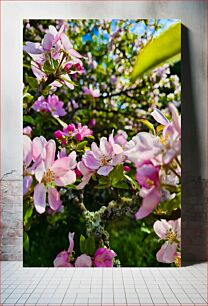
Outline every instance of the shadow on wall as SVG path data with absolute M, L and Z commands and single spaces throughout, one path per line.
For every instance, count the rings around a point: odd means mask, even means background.
M 199 138 L 199 128 L 200 122 L 197 122 L 197 118 L 196 114 L 197 110 L 197 104 L 205 102 L 196 100 L 197 94 L 194 95 L 194 89 L 193 78 L 194 72 L 192 68 L 190 49 L 190 33 L 189 29 L 182 25 L 182 50 L 181 48 L 182 56 L 182 109 L 182 266 L 188 265 L 194 263 L 208 260 L 208 251 L 207 236 L 208 230 L 206 190 L 208 191 L 208 184 L 207 180 L 202 179 L 201 170 L 203 165 L 199 164 L 202 162 L 202 152 L 205 148 L 200 147 Z

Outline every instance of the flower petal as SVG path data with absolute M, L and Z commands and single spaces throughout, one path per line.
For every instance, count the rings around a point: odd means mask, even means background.
M 145 217 L 151 213 L 156 207 L 159 203 L 161 198 L 161 194 L 159 189 L 156 186 L 149 191 L 143 199 L 142 205 L 135 215 L 136 219 L 141 219 Z M 142 187 L 141 191 L 143 189 Z
M 56 144 L 54 140 L 49 140 L 45 148 L 46 148 L 46 152 L 45 165 L 46 169 L 47 169 L 52 166 L 53 163 L 55 158 Z
M 166 242 L 166 243 L 162 245 L 161 249 L 158 251 L 156 255 L 157 261 L 165 263 L 171 263 L 175 261 L 177 245 L 176 243 L 169 244 L 171 243 Z
M 97 172 L 99 175 L 107 176 L 113 169 L 113 166 L 103 166 L 102 168 L 101 166 Z
M 32 142 L 30 138 L 26 135 L 23 135 L 23 161 L 26 166 L 29 166 L 32 160 Z
M 58 191 L 57 192 L 56 188 L 49 187 L 48 190 L 48 201 L 49 205 L 51 208 L 51 209 L 55 210 L 55 211 L 59 209 L 61 205 L 60 195 Z
M 166 233 L 170 227 L 167 221 L 165 220 L 161 220 L 160 222 L 159 220 L 155 222 L 153 226 L 155 233 L 162 239 L 164 239 Z
M 31 185 L 33 180 L 32 176 L 25 176 L 23 179 L 23 195 L 25 195 L 28 191 Z
M 39 183 L 40 183 L 46 170 L 45 167 L 43 160 L 41 160 L 38 164 L 35 170 L 35 177 Z
M 70 170 L 66 172 L 64 172 L 66 173 L 58 177 L 55 177 L 55 182 L 57 186 L 65 186 L 71 184 L 73 184 L 76 180 L 76 175 L 74 171 Z
M 170 124 L 169 120 L 167 119 L 159 109 L 155 108 L 155 109 L 151 114 L 154 119 L 159 123 L 162 125 L 166 126 L 166 125 Z
M 34 197 L 34 204 L 37 212 L 41 214 L 45 212 L 46 202 L 46 190 L 44 185 L 42 184 L 37 184 L 34 189 L 34 194 L 33 199 Z
M 44 35 L 43 44 L 42 42 L 43 50 L 46 51 L 50 51 L 51 47 L 52 49 L 53 43 L 54 38 L 52 34 L 48 33 Z
M 92 266 L 92 262 L 91 257 L 86 255 L 87 254 L 82 254 L 81 256 L 77 257 L 76 261 L 75 262 L 75 267 L 90 267 Z
M 66 34 L 62 33 L 61 36 L 61 41 L 63 46 L 66 51 L 69 51 L 73 47 L 69 39 Z

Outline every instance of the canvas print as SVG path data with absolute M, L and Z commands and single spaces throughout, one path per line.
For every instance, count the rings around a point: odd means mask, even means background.
M 23 20 L 23 186 L 24 266 L 29 267 L 164 267 L 179 267 L 181 263 L 181 75 L 180 69 L 181 57 L 181 25 L 178 19 L 109 19 L 103 20 L 95 19 L 43 20 Z

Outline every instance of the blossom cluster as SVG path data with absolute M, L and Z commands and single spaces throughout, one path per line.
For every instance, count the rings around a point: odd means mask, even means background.
M 42 96 L 39 97 L 34 103 L 32 107 L 35 111 L 40 112 L 50 112 L 53 117 L 61 117 L 66 115 L 66 112 L 63 107 L 64 105 L 65 104 L 61 101 L 59 99 L 54 93 L 53 95 L 49 95 L 46 99 Z
M 41 214 L 45 212 L 46 206 L 46 193 L 48 193 L 48 199 L 47 201 L 51 209 L 56 211 L 60 208 L 61 204 L 60 195 L 56 188 L 57 185 L 59 187 L 68 185 L 74 183 L 76 180 L 76 175 L 74 170 L 76 167 L 76 151 L 71 152 L 68 156 L 62 157 L 55 159 L 56 149 L 56 144 L 54 140 L 47 141 L 43 136 L 37 137 L 32 140 L 26 135 L 23 135 L 23 172 L 24 176 L 23 183 L 23 195 L 27 194 L 30 190 L 32 186 L 33 180 L 35 179 L 37 183 L 34 188 L 33 198 L 36 211 Z
M 102 247 L 97 249 L 93 257 L 94 258 L 92 258 L 86 254 L 83 254 L 79 256 L 75 259 L 73 255 L 74 241 L 74 233 L 69 233 L 68 238 L 69 236 L 69 246 L 67 251 L 61 251 L 56 257 L 54 261 L 54 267 L 89 267 L 93 266 L 98 267 L 112 267 L 113 265 L 113 258 L 117 256 L 115 252 L 113 250 Z
M 69 77 L 75 78 L 79 74 L 84 73 L 83 65 L 81 60 L 80 60 L 83 56 L 78 52 L 74 49 L 67 35 L 64 33 L 65 29 L 65 24 L 63 24 L 58 32 L 55 27 L 51 25 L 50 26 L 41 43 L 36 43 L 28 41 L 25 43 L 23 50 L 28 53 L 32 59 L 31 66 L 33 72 L 36 78 L 39 82 L 43 81 L 48 82 L 51 87 L 55 89 L 64 85 L 71 89 L 75 89 L 71 78 Z M 53 79 L 50 81 L 49 75 L 53 72 Z

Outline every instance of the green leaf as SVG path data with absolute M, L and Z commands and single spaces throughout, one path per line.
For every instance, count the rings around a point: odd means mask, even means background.
M 149 128 L 150 131 L 154 133 L 152 134 L 155 134 L 155 130 L 153 124 L 148 121 L 149 120 L 143 119 L 139 119 L 138 121 L 142 123 Z
M 62 127 L 66 128 L 67 127 L 67 123 L 66 123 L 59 118 L 58 117 L 54 117 L 59 123 Z
M 148 43 L 144 47 L 138 55 L 136 61 L 131 77 L 134 82 L 137 78 L 149 72 L 153 69 L 165 63 L 169 63 L 172 64 L 180 60 L 181 56 L 181 23 L 177 22 L 166 30 L 153 39 Z
M 37 80 L 33 77 L 28 76 L 27 79 L 28 84 L 30 85 L 31 89 L 36 90 L 38 88 L 38 84 Z
M 34 120 L 31 116 L 27 115 L 26 115 L 24 116 L 23 117 L 23 121 L 29 123 L 33 125 L 35 124 Z
M 27 93 L 26 92 L 23 96 L 23 101 L 30 103 L 28 102 L 32 101 L 33 97 L 31 94 Z
M 60 80 L 64 80 L 64 81 L 69 83 L 73 85 L 73 86 L 77 86 L 76 83 L 75 83 L 72 81 L 68 79 L 63 76 L 61 76 Z
M 89 255 L 94 255 L 96 249 L 95 242 L 95 238 L 91 236 L 92 237 L 88 237 L 85 241 L 85 253 Z
M 129 189 L 129 185 L 125 182 L 124 181 L 120 181 L 114 184 L 113 182 L 112 186 L 116 188 L 127 189 Z
M 105 183 L 107 184 L 99 185 L 95 186 L 95 189 L 105 189 L 110 187 L 111 185 L 111 183 Z
M 79 150 L 84 148 L 88 142 L 89 141 L 81 141 L 83 142 L 79 142 L 77 145 L 77 149 Z
M 171 215 L 171 214 L 174 210 L 182 208 L 181 207 L 181 192 L 178 192 L 174 198 L 172 200 L 163 202 L 160 203 L 157 210 L 156 209 L 156 213 L 164 214 Z
M 123 165 L 116 165 L 118 166 L 114 167 L 114 169 L 110 172 L 109 177 L 111 181 L 112 185 L 114 185 L 123 179 L 124 175 L 123 170 Z
M 26 211 L 24 215 L 24 226 L 26 226 L 26 223 L 27 225 L 29 219 L 32 215 L 33 211 L 33 207 L 31 205 Z
M 29 249 L 29 237 L 25 231 L 23 234 L 23 246 L 26 252 L 27 251 L 28 253 Z
M 136 180 L 132 178 L 126 174 L 123 176 L 131 183 L 132 187 L 138 190 L 140 189 L 139 185 Z
M 85 253 L 85 240 L 86 240 L 84 236 L 81 234 L 80 239 L 80 251 L 83 253 Z
M 51 73 L 55 72 L 55 70 L 56 70 L 58 66 L 58 62 L 54 60 L 48 60 L 44 63 L 43 67 L 45 72 L 50 74 Z

